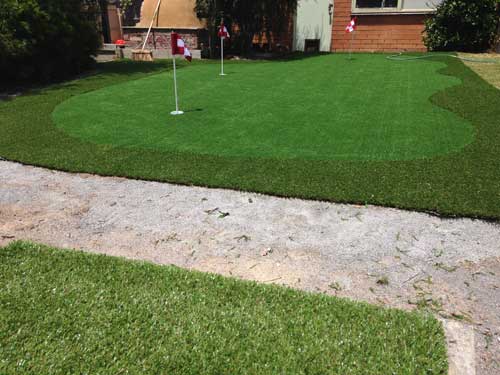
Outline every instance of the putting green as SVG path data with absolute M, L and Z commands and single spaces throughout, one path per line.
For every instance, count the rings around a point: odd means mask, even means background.
M 470 123 L 456 115 L 431 103 L 432 95 L 448 87 L 460 84 L 460 80 L 455 77 L 443 75 L 437 72 L 446 65 L 439 61 L 424 60 L 405 62 L 387 61 L 385 55 L 357 55 L 351 62 L 343 55 L 328 55 L 285 62 L 243 62 L 226 64 L 227 77 L 219 77 L 217 63 L 200 63 L 178 70 L 180 106 L 186 113 L 182 116 L 171 117 L 170 113 L 174 108 L 172 72 L 164 73 L 116 85 L 73 97 L 59 105 L 52 114 L 57 127 L 73 137 L 98 144 L 211 155 L 255 157 L 287 159 L 295 158 L 319 160 L 406 160 L 430 157 L 458 151 L 474 139 L 474 129 Z

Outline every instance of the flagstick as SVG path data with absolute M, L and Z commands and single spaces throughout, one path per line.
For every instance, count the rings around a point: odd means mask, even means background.
M 352 52 L 353 44 L 355 33 L 357 31 L 353 30 L 351 33 L 351 39 L 349 53 L 349 60 L 352 60 Z
M 227 75 L 225 74 L 224 73 L 224 39 L 225 38 L 221 37 L 221 71 L 220 75 L 223 76 Z
M 178 100 L 177 82 L 176 75 L 176 59 L 174 54 L 173 56 L 173 64 L 174 80 L 174 84 L 175 98 L 176 110 L 172 112 L 171 111 L 171 115 L 181 115 L 185 112 L 181 111 L 179 111 Z
M 141 49 L 143 52 L 145 48 L 148 41 L 149 36 L 151 32 L 152 26 L 153 28 L 154 21 L 158 14 L 160 6 L 162 0 L 159 0 L 152 19 L 145 39 Z

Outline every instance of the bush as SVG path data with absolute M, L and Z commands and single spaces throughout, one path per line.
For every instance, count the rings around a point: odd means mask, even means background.
M 93 63 L 91 55 L 95 54 L 99 45 L 99 36 L 96 19 L 98 7 L 96 0 L 0 0 L 0 77 L 1 82 L 23 82 L 30 81 L 45 82 L 64 78 L 81 72 Z
M 426 21 L 424 43 L 431 50 L 458 51 L 480 52 L 486 50 L 490 47 L 495 35 L 498 22 L 498 16 L 496 8 L 497 0 L 444 0 L 437 8 L 437 13 Z
M 209 36 L 211 38 L 212 56 L 215 51 L 214 47 L 218 45 L 217 31 L 221 20 L 223 19 L 230 30 L 232 30 L 231 47 L 237 53 L 243 55 L 252 55 L 253 39 L 256 34 L 265 35 L 271 46 L 278 41 L 280 36 L 287 31 L 290 24 L 291 17 L 297 8 L 298 0 L 196 0 L 195 12 L 200 19 L 206 20 Z M 236 30 L 231 27 L 236 25 Z

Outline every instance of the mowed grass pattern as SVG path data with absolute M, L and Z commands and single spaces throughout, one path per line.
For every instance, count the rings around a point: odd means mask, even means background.
M 317 294 L 309 294 L 277 286 L 263 285 L 168 267 L 70 251 L 63 251 L 32 244 L 18 242 L 0 250 L 0 371 L 1 375 L 130 374 L 212 374 L 217 375 L 256 374 L 419 375 L 445 375 L 447 371 L 446 349 L 443 330 L 440 323 L 430 315 L 381 308 Z
M 100 90 L 70 98 L 55 109 L 53 116 L 56 126 L 74 137 L 99 144 L 224 156 L 290 159 L 339 160 L 403 160 L 430 157 L 460 150 L 474 139 L 474 129 L 468 121 L 431 103 L 429 99 L 436 92 L 460 83 L 460 79 L 436 73 L 446 65 L 438 61 L 388 62 L 383 54 L 357 57 L 351 61 L 344 55 L 330 55 L 285 62 L 236 63 L 227 65 L 228 76 L 220 78 L 217 64 L 196 65 L 178 72 L 181 108 L 187 112 L 184 116 L 172 117 L 169 112 L 174 109 L 172 72 L 166 73 L 107 87 Z
M 372 204 L 438 213 L 442 215 L 500 219 L 500 91 L 484 81 L 457 59 L 436 56 L 433 60 L 446 66 L 433 77 L 419 77 L 420 62 L 397 63 L 381 59 L 387 71 L 401 63 L 408 75 L 416 75 L 420 80 L 441 79 L 441 75 L 461 83 L 441 90 L 427 99 L 437 107 L 443 108 L 458 117 L 457 126 L 463 126 L 463 119 L 474 126 L 473 142 L 454 152 L 410 160 L 322 160 L 303 158 L 290 159 L 214 155 L 195 152 L 163 151 L 142 147 L 119 147 L 113 139 L 109 144 L 99 144 L 68 135 L 67 131 L 57 128 L 52 119 L 53 110 L 68 99 L 113 85 L 120 84 L 170 70 L 172 62 L 138 63 L 123 61 L 99 65 L 97 74 L 81 79 L 30 92 L 13 100 L 0 102 L 0 157 L 25 163 L 74 172 L 83 172 L 204 186 L 244 190 L 283 196 L 361 204 Z M 369 68 L 373 55 L 355 55 L 359 71 Z M 187 90 L 183 77 L 203 63 L 196 62 L 179 70 L 182 90 Z M 383 84 L 384 74 L 370 80 L 371 86 L 357 97 L 358 101 L 373 88 Z M 132 102 L 122 108 L 131 116 L 139 107 Z M 194 104 L 188 105 L 184 91 L 181 96 L 183 109 L 198 108 Z M 331 69 L 327 58 L 317 68 L 322 70 Z M 210 92 L 213 101 L 225 92 Z M 170 102 L 160 109 L 167 112 L 173 108 Z M 166 98 L 171 87 L 167 78 L 165 82 Z M 422 119 L 419 108 L 414 108 L 415 116 Z M 82 122 L 90 112 L 85 111 L 81 113 Z M 213 74 L 217 74 L 217 64 L 212 64 Z M 236 112 L 237 120 L 245 119 Z M 370 111 L 366 111 L 366 119 L 371 117 Z M 273 90 L 268 85 L 261 90 Z M 168 128 L 168 124 L 161 124 L 162 129 Z M 343 108 L 345 114 L 349 113 L 349 108 Z M 305 87 L 296 87 L 306 93 Z M 356 79 L 356 71 L 350 78 Z M 328 118 L 330 112 L 322 114 Z M 228 66 L 230 73 L 235 71 Z M 221 152 L 219 147 L 214 151 Z

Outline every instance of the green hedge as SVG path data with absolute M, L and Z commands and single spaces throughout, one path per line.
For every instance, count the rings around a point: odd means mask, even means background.
M 498 0 L 445 0 L 437 7 L 437 11 L 434 16 L 429 18 L 426 22 L 424 42 L 429 49 L 434 50 L 480 52 L 488 49 L 491 45 L 495 36 L 499 19 L 497 7 Z
M 96 21 L 99 8 L 96 0 L 1 0 L 0 5 L 0 77 L 1 83 L 33 81 L 45 82 L 70 76 L 81 72 L 93 63 L 91 55 L 95 53 L 99 45 L 99 35 Z

